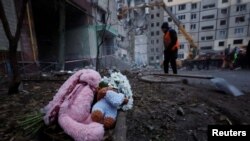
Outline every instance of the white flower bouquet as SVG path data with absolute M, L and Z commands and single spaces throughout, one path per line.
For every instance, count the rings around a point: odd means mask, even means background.
M 118 90 L 118 92 L 124 94 L 127 99 L 128 99 L 128 103 L 124 105 L 123 104 L 120 108 L 125 111 L 131 109 L 133 106 L 133 96 L 131 88 L 129 81 L 126 76 L 122 74 L 119 72 L 112 72 L 109 77 L 104 76 L 101 81 L 102 81 L 108 84 L 109 86 L 114 88 Z

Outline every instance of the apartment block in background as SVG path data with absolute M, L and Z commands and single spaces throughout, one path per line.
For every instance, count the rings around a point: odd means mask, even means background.
M 183 23 L 186 30 L 192 36 L 194 41 L 197 45 L 199 49 L 199 53 L 202 54 L 212 52 L 222 53 L 225 48 L 229 46 L 233 49 L 235 47 L 239 47 L 247 44 L 250 39 L 250 0 L 165 0 L 166 5 L 171 9 L 173 14 Z M 188 54 L 189 44 L 181 34 L 180 31 L 178 35 L 180 43 L 179 58 L 183 59 L 187 58 Z M 164 21 L 169 21 L 170 25 L 175 29 L 178 30 L 177 26 L 173 23 L 170 17 L 165 12 L 164 17 Z

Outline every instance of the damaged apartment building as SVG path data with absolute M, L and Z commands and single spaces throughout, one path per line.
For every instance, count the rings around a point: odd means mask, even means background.
M 136 65 L 141 67 L 142 66 L 150 65 L 151 66 L 159 66 L 159 63 L 162 58 L 161 51 L 162 53 L 163 48 L 163 44 L 162 37 L 163 35 L 160 28 L 163 21 L 164 13 L 162 7 L 158 6 L 154 6 L 156 2 L 161 2 L 161 0 L 128 0 L 128 7 L 133 10 L 129 10 L 129 16 L 127 20 L 129 25 L 133 28 L 130 29 L 133 29 L 134 35 L 129 37 L 134 38 L 134 60 Z
M 128 63 L 129 57 L 126 50 L 128 43 L 125 43 L 126 33 L 124 27 L 117 18 L 117 2 L 113 0 L 37 0 L 29 0 L 27 7 L 21 35 L 18 46 L 18 59 L 21 70 L 27 72 L 31 70 L 37 70 L 37 66 L 41 71 L 60 70 L 72 70 L 76 68 L 81 68 L 87 66 L 96 66 L 97 49 L 100 48 L 100 52 L 99 57 L 101 61 L 100 67 L 106 68 L 114 66 L 126 68 Z M 1 71 L 6 72 L 8 68 L 8 59 L 7 55 L 8 45 L 8 41 L 3 29 L 2 23 L 0 23 L 0 51 Z M 16 0 L 2 0 L 5 12 L 13 33 L 15 30 L 15 26 L 17 22 L 16 17 Z

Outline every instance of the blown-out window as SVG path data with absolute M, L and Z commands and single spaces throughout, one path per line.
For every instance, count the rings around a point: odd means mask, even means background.
M 178 6 L 178 9 L 179 11 L 187 9 L 186 8 L 186 4 L 182 4 Z

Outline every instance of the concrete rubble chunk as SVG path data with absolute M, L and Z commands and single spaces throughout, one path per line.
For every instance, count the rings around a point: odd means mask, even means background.
M 182 107 L 178 107 L 177 112 L 178 115 L 183 116 L 185 115 L 185 113 Z
M 214 78 L 212 79 L 211 80 L 211 81 L 215 86 L 218 90 L 222 91 L 228 94 L 231 94 L 235 96 L 240 96 L 245 94 L 242 92 L 233 85 L 229 83 L 229 82 L 222 78 Z

